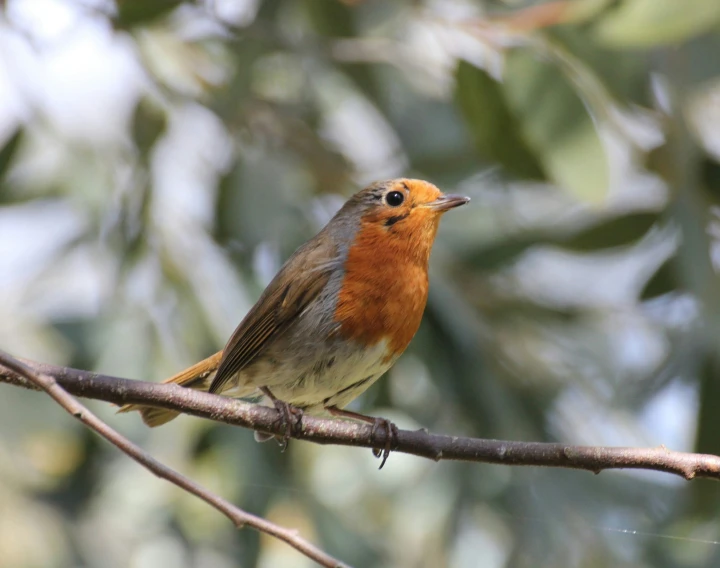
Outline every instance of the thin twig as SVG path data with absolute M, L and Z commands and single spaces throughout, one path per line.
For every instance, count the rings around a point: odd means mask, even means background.
M 218 496 L 157 460 L 106 424 L 64 390 L 57 380 L 51 375 L 34 369 L 0 350 L 0 364 L 22 377 L 51 396 L 65 410 L 157 476 L 167 480 L 201 499 L 225 515 L 239 528 L 249 526 L 261 532 L 282 540 L 322 566 L 329 568 L 349 568 L 347 565 L 329 555 L 298 535 L 297 532 L 280 526 L 265 519 L 249 513 Z
M 559 467 L 599 472 L 608 469 L 637 469 L 661 471 L 690 479 L 701 477 L 720 480 L 720 456 L 671 451 L 664 447 L 644 448 L 577 446 L 555 443 L 503 441 L 431 434 L 424 430 L 413 431 L 399 430 L 391 450 L 436 460 L 456 460 L 511 465 Z M 69 368 L 25 361 L 28 366 L 53 377 L 66 390 L 72 394 L 119 404 L 144 404 L 170 409 L 216 421 L 282 436 L 285 431 L 276 409 L 168 384 L 151 383 L 108 376 Z M 372 436 L 372 426 L 351 421 L 319 418 L 305 415 L 299 428 L 294 429 L 292 437 L 318 443 L 384 449 L 383 430 Z M 23 380 L 0 368 L 0 381 L 23 385 Z

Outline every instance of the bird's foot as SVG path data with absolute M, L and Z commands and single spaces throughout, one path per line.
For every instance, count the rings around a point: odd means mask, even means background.
M 276 437 L 283 453 L 287 448 L 289 439 L 301 431 L 301 426 L 303 414 L 303 409 L 290 404 L 277 398 L 265 387 L 263 391 L 272 401 L 275 408 L 278 411 L 281 427 L 284 431 L 282 437 Z
M 283 453 L 287 448 L 289 439 L 299 432 L 303 415 L 302 409 L 280 400 L 276 399 L 273 403 L 280 416 L 281 425 L 284 427 L 284 433 L 281 438 L 277 438 Z
M 371 433 L 371 441 L 377 440 L 377 433 L 379 429 L 385 431 L 381 437 L 384 442 L 384 447 L 381 449 L 377 448 L 373 448 L 373 455 L 377 458 L 383 457 L 379 469 L 383 468 L 393 448 L 397 446 L 398 430 L 397 426 L 390 420 L 380 417 L 375 417 L 372 424 Z
M 383 457 L 379 469 L 383 468 L 392 450 L 397 447 L 398 435 L 398 428 L 394 423 L 387 419 L 379 417 L 374 417 L 342 409 L 335 406 L 325 407 L 332 415 L 362 421 L 372 425 L 370 439 L 371 443 L 380 442 L 384 444 L 379 448 L 372 448 L 373 455 L 378 458 Z M 378 431 L 382 431 L 383 434 L 378 441 Z

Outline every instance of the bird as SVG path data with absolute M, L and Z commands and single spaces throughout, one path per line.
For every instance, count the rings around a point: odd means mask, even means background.
M 376 382 L 401 356 L 419 328 L 428 297 L 429 283 L 428 270 L 430 254 L 443 213 L 469 202 L 466 196 L 444 194 L 432 183 L 417 179 L 404 178 L 375 182 L 353 195 L 317 235 L 298 248 L 288 259 L 232 334 L 224 349 L 163 381 L 236 398 L 269 397 L 286 425 L 285 446 L 290 435 L 290 422 L 304 413 L 361 420 L 373 424 L 373 430 L 385 425 L 387 442 L 383 463 L 389 452 L 393 424 L 386 420 L 346 410 L 345 406 Z M 179 412 L 150 406 L 126 405 L 119 412 L 139 410 L 144 422 L 151 427 L 162 425 L 176 417 Z M 259 442 L 273 436 L 255 432 Z

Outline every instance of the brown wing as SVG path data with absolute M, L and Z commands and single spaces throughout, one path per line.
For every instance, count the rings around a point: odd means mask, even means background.
M 297 250 L 267 287 L 263 294 L 236 329 L 223 351 L 223 355 L 216 375 L 210 387 L 211 394 L 221 392 L 228 381 L 235 375 L 246 367 L 280 334 L 292 324 L 295 319 L 317 296 L 327 283 L 333 270 L 339 266 L 340 260 L 327 234 L 322 232 Z

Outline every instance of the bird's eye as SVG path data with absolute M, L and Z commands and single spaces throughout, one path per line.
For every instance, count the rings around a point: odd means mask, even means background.
M 386 195 L 385 200 L 388 205 L 392 207 L 397 207 L 401 205 L 404 201 L 405 197 L 403 193 L 399 191 L 391 191 Z

